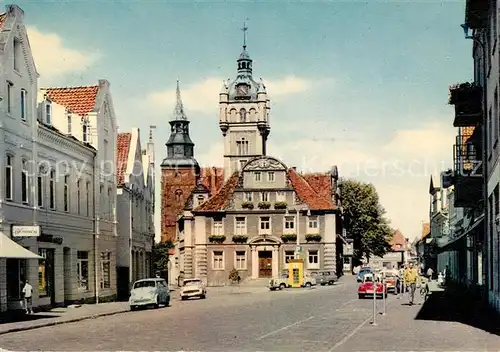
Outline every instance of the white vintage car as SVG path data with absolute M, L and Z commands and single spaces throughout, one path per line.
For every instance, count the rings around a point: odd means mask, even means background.
M 183 279 L 183 285 L 180 290 L 180 296 L 182 300 L 186 300 L 193 297 L 197 297 L 201 299 L 205 299 L 207 294 L 206 289 L 203 283 L 200 279 L 196 278 L 189 279 Z
M 133 285 L 130 295 L 129 301 L 130 309 L 135 310 L 141 307 L 153 306 L 158 309 L 161 304 L 168 308 L 170 301 L 170 295 L 168 286 L 164 278 L 150 278 L 136 281 Z

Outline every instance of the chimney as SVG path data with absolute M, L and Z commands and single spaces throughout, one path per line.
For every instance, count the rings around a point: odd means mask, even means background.
M 211 196 L 216 193 L 216 189 L 217 173 L 217 169 L 216 167 L 212 167 L 210 178 L 210 196 Z

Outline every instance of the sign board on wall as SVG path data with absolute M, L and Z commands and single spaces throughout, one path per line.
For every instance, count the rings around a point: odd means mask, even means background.
M 39 237 L 41 233 L 41 229 L 40 226 L 27 226 L 13 225 L 12 228 L 12 237 Z
M 353 254 L 353 244 L 346 244 L 344 245 L 344 249 L 343 251 L 345 256 L 352 256 Z

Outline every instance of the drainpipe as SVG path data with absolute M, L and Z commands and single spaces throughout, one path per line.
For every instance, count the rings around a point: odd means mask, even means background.
M 99 304 L 99 267 L 99 236 L 100 232 L 99 221 L 98 207 L 96 207 L 96 199 L 97 201 L 96 192 L 96 185 L 99 186 L 98 184 L 99 178 L 97 174 L 98 173 L 96 165 L 97 161 L 97 152 L 95 152 L 93 160 L 93 179 L 94 183 L 93 192 L 94 219 L 94 276 L 95 292 L 95 296 L 96 304 Z M 97 187 L 97 189 L 100 193 L 100 187 Z M 100 203 L 99 206 L 100 209 Z
M 133 262 L 132 247 L 133 243 L 132 240 L 133 222 L 132 209 L 133 211 L 132 200 L 132 192 L 127 188 L 129 196 L 129 288 L 132 283 L 133 277 Z

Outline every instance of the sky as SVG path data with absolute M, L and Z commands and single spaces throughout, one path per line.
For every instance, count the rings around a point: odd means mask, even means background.
M 304 172 L 326 172 L 337 164 L 340 176 L 374 183 L 392 226 L 410 238 L 421 235 L 423 221 L 428 221 L 430 176 L 452 166 L 454 136 L 457 131 L 452 126 L 454 109 L 447 104 L 449 85 L 473 79 L 471 41 L 465 39 L 460 25 L 464 19 L 465 0 L 449 1 L 258 1 L 94 1 L 42 1 L 16 2 L 24 10 L 30 43 L 40 76 L 39 87 L 92 85 L 104 77 L 110 82 L 120 133 L 139 126 L 144 146 L 150 125 L 158 126 L 154 132 L 157 166 L 166 155 L 166 142 L 175 101 L 175 86 L 178 79 L 195 147 L 195 155 L 201 166 L 222 166 L 223 140 L 218 125 L 218 96 L 223 80 L 236 76 L 236 61 L 242 49 L 244 20 L 248 19 L 247 48 L 253 61 L 254 77 L 265 82 L 271 102 L 271 129 L 267 153 Z M 158 165 L 156 187 L 157 201 L 155 218 L 157 237 L 160 233 L 160 170 Z

